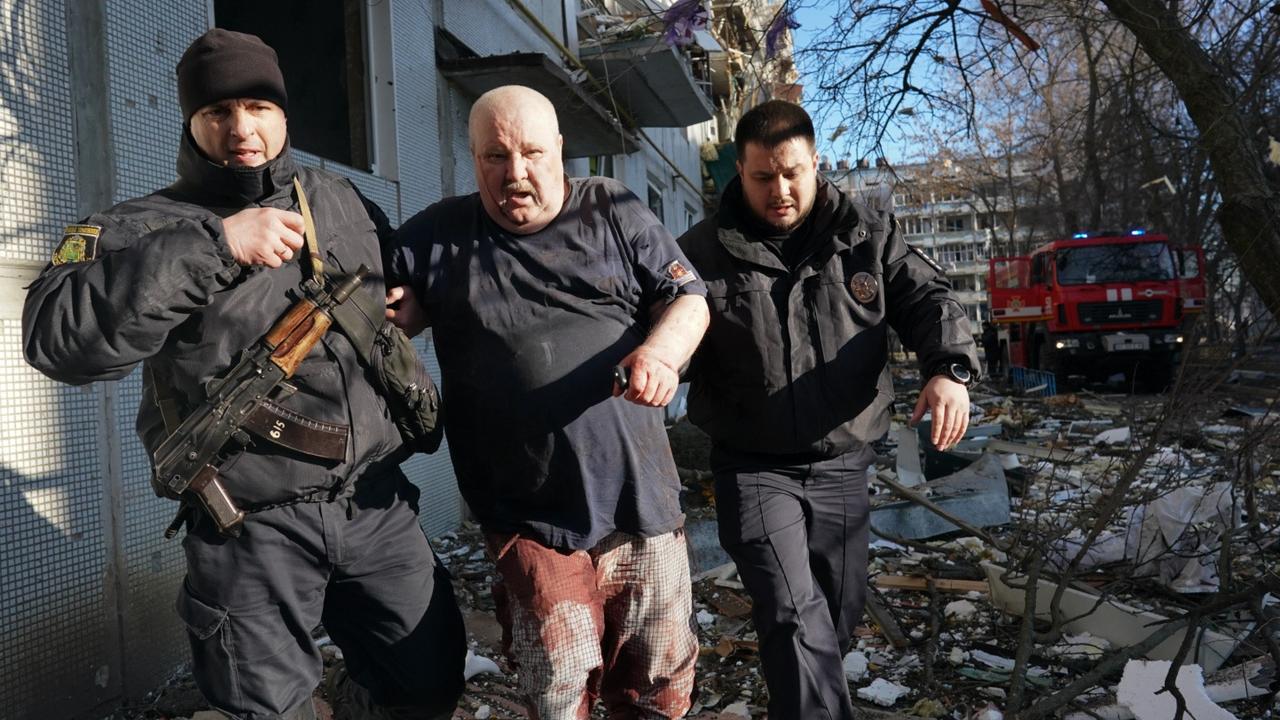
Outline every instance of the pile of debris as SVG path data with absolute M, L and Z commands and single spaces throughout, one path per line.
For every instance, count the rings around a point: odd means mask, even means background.
M 1176 686 L 1191 718 L 1274 718 L 1280 648 L 1280 502 L 1277 427 L 1273 398 L 1241 406 L 1232 394 L 1203 395 L 1181 405 L 1164 397 L 1090 394 L 1017 398 L 980 387 L 972 393 L 974 416 L 963 442 L 943 453 L 928 443 L 928 422 L 909 429 L 901 412 L 868 477 L 873 506 L 870 605 L 844 666 L 857 705 L 892 709 L 897 717 L 1002 718 L 1014 701 L 1037 717 L 1173 719 Z M 689 484 L 688 521 L 699 578 L 695 585 L 704 650 L 714 667 L 700 667 L 701 709 L 720 712 L 705 717 L 762 717 L 765 703 L 746 597 L 730 564 L 716 567 L 701 525 L 715 526 L 709 478 L 700 467 L 681 472 Z M 913 371 L 894 369 L 904 389 L 919 384 Z M 672 432 L 676 453 L 691 429 L 678 426 Z M 1033 622 L 1023 623 L 1029 602 L 1035 607 Z
M 870 718 L 938 718 L 1000 720 L 1020 702 L 1021 716 L 1169 720 L 1181 698 L 1188 718 L 1280 718 L 1275 707 L 1280 649 L 1280 467 L 1273 382 L 1268 396 L 1251 390 L 1204 394 L 1180 405 L 1169 398 L 1081 393 L 1043 398 L 1000 394 L 992 386 L 974 389 L 972 426 L 961 444 L 944 452 L 930 446 L 927 423 L 908 429 L 905 402 L 868 476 L 873 501 L 869 606 L 843 665 L 858 709 Z M 749 599 L 717 540 L 707 438 L 683 421 L 669 430 L 681 470 L 700 644 L 696 702 L 689 716 L 706 720 L 759 720 L 767 705 Z M 451 572 L 467 625 L 470 647 L 467 690 L 455 719 L 524 718 L 514 674 L 503 658 L 491 592 L 493 572 L 477 527 L 469 524 L 432 542 Z M 181 676 L 143 703 L 116 713 L 121 718 L 211 718 L 187 676 Z M 920 379 L 910 370 L 894 369 L 903 399 Z M 336 646 L 323 647 L 330 666 L 341 659 Z M 329 708 L 317 691 L 322 718 Z

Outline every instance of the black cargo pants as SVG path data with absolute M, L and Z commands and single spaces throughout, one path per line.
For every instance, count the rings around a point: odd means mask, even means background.
M 769 691 L 768 717 L 772 720 L 851 720 L 855 718 L 842 662 L 866 603 L 869 507 L 865 472 L 875 454 L 868 448 L 830 459 L 796 463 L 794 458 L 746 454 L 714 448 L 711 455 L 721 544 L 737 565 L 739 575 L 753 602 L 752 614 L 759 638 L 762 669 Z
M 378 705 L 397 708 L 403 717 L 426 717 L 451 712 L 462 691 L 466 646 L 462 620 L 446 570 L 437 562 L 417 519 L 417 489 L 396 470 L 374 481 L 362 480 L 351 498 L 332 502 L 300 503 L 249 514 L 238 539 L 222 538 L 202 512 L 184 540 L 188 572 L 177 602 L 178 613 L 187 625 L 197 685 L 214 708 L 241 720 L 315 718 L 312 695 L 322 676 L 322 657 L 310 634 L 319 622 L 342 651 L 350 678 L 358 682 Z

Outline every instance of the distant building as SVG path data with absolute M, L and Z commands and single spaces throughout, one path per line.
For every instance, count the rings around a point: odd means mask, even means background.
M 922 163 L 892 165 L 882 158 L 872 163 L 862 159 L 851 165 L 847 160 L 839 160 L 833 167 L 825 157 L 820 170 L 831 182 L 872 207 L 893 212 L 905 241 L 925 252 L 943 267 L 972 323 L 976 325 L 990 317 L 986 286 L 989 257 L 1025 253 L 1032 244 L 1051 237 L 1057 229 L 1049 219 L 1042 174 L 1035 162 L 1021 158 L 1009 158 L 985 163 L 976 158 L 944 158 Z

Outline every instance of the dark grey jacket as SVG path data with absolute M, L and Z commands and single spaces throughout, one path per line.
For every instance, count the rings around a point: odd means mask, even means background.
M 220 218 L 254 206 L 297 210 L 291 182 L 296 173 L 307 191 L 327 272 L 354 271 L 362 262 L 373 268 L 362 289 L 381 299 L 384 293 L 380 239 L 388 238 L 391 231 L 381 210 L 360 196 L 350 181 L 327 172 L 295 167 L 289 149 L 267 165 L 249 170 L 231 170 L 206 161 L 185 133 L 178 160 L 179 180 L 173 186 L 89 217 L 84 223 L 102 227 L 96 259 L 47 267 L 29 289 L 23 315 L 24 353 L 29 363 L 53 379 L 74 384 L 123 378 L 145 360 L 157 378 L 169 378 L 183 415 L 203 399 L 206 384 L 229 369 L 241 351 L 256 342 L 298 297 L 303 270 L 297 259 L 277 269 L 238 266 L 229 252 Z M 345 461 L 326 463 L 258 442 L 233 456 L 222 466 L 222 480 L 233 498 L 245 509 L 300 499 L 320 499 L 349 490 L 353 481 L 367 473 L 393 467 L 402 458 L 400 436 L 350 343 L 335 327 L 315 346 L 291 381 L 299 390 L 280 404 L 317 420 L 351 426 Z M 136 425 L 147 450 L 154 450 L 165 434 L 153 387 L 145 386 Z
M 806 225 L 809 239 L 794 270 L 788 268 L 773 250 L 744 231 L 745 207 L 738 178 L 727 188 L 719 211 L 681 236 L 679 243 L 707 286 L 712 321 L 690 367 L 689 418 L 722 447 L 748 453 L 833 457 L 878 439 L 887 430 L 894 389 L 888 367 L 887 328 L 892 327 L 928 372 L 945 361 L 959 360 L 977 371 L 976 349 L 966 317 L 939 268 L 899 238 L 892 217 L 853 202 L 826 181 L 820 179 L 817 198 Z M 874 280 L 875 295 L 861 302 L 850 287 L 856 275 L 865 295 L 867 275 Z

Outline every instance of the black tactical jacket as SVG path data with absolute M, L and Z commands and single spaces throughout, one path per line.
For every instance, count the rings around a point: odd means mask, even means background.
M 833 457 L 878 439 L 887 430 L 894 389 L 888 367 L 887 327 L 892 327 L 928 372 L 946 361 L 961 361 L 977 372 L 976 350 L 966 317 L 939 268 L 899 238 L 892 217 L 851 201 L 825 180 L 820 180 L 816 202 L 805 226 L 810 233 L 793 271 L 765 244 L 747 235 L 740 180 L 735 179 L 725 192 L 719 211 L 681 236 L 679 243 L 707 286 L 712 321 L 690 367 L 689 418 L 722 447 L 747 453 Z
M 385 216 L 343 177 L 295 166 L 288 148 L 267 165 L 252 169 L 228 169 L 205 160 L 185 132 L 178 160 L 179 180 L 167 189 L 123 203 L 83 221 L 102 228 L 95 259 L 46 267 L 28 291 L 23 317 L 24 353 L 29 363 L 53 379 L 74 384 L 123 378 L 145 360 L 156 378 L 167 378 L 183 416 L 204 399 L 206 384 L 228 370 L 240 353 L 261 338 L 299 296 L 303 270 L 297 258 L 278 269 L 238 266 L 226 245 L 221 219 L 249 206 L 298 210 L 291 182 L 296 174 L 307 192 L 327 273 L 351 272 L 363 263 L 373 268 L 362 289 L 381 299 L 385 293 L 380 242 L 391 234 Z M 320 461 L 258 440 L 222 465 L 221 480 L 243 510 L 302 499 L 319 500 L 347 493 L 356 479 L 392 467 L 402 459 L 400 436 L 350 343 L 335 327 L 312 349 L 291 381 L 298 391 L 279 403 L 286 408 L 319 421 L 350 426 L 345 461 Z M 147 383 L 141 400 L 136 427 L 145 446 L 152 452 L 166 435 L 153 387 Z

